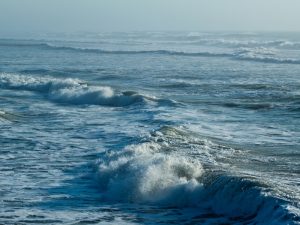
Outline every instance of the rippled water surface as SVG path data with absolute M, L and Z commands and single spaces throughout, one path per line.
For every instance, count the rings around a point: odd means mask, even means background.
M 225 224 L 300 224 L 300 33 L 241 33 L 135 32 L 130 33 L 72 34 L 42 35 L 23 38 L 0 38 L 0 224 Z

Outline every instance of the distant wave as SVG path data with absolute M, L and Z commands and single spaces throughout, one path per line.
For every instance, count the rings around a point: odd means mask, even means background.
M 226 53 L 204 52 L 183 52 L 179 51 L 161 50 L 153 50 L 131 51 L 120 50 L 115 51 L 111 50 L 94 49 L 82 48 L 66 47 L 62 47 L 54 46 L 46 44 L 44 47 L 52 49 L 64 50 L 84 52 L 92 53 L 109 54 L 126 54 L 124 55 L 132 54 L 136 55 L 137 54 L 146 54 L 163 55 L 180 56 L 203 57 L 226 57 L 231 58 L 236 60 L 253 61 L 267 63 L 290 64 L 300 64 L 300 60 L 296 59 L 284 58 L 279 58 L 271 54 L 270 55 L 271 50 L 264 48 L 241 48 L 233 53 Z
M 267 48 L 263 47 L 253 47 L 255 48 L 244 47 L 240 48 L 233 52 L 226 53 L 214 52 L 189 52 L 166 50 L 161 49 L 159 50 L 109 50 L 90 48 L 85 48 L 66 46 L 59 46 L 46 43 L 22 43 L 0 42 L 0 46 L 28 47 L 34 47 L 43 49 L 48 50 L 55 50 L 70 51 L 88 53 L 102 54 L 129 55 L 142 55 L 146 54 L 153 55 L 167 55 L 172 56 L 207 57 L 218 57 L 229 58 L 234 60 L 251 61 L 266 63 L 285 64 L 300 64 L 300 59 L 287 58 L 283 58 L 279 57 L 272 53 L 272 49 Z
M 51 50 L 63 50 L 81 52 L 91 53 L 108 54 L 127 54 L 125 55 L 132 54 L 150 54 L 167 55 L 171 55 L 192 56 L 223 56 L 230 56 L 230 54 L 223 53 L 217 54 L 219 53 L 202 52 L 198 52 L 192 53 L 175 51 L 163 50 L 141 50 L 137 51 L 131 50 L 109 50 L 90 48 L 71 47 L 69 46 L 59 46 L 46 43 L 20 43 L 0 42 L 0 46 L 22 47 L 34 47 Z
M 50 100 L 57 102 L 72 104 L 82 104 L 99 105 L 121 107 L 130 105 L 136 103 L 140 103 L 150 101 L 163 104 L 174 104 L 174 102 L 170 100 L 160 99 L 144 95 L 129 91 L 121 93 L 116 93 L 111 87 L 103 86 L 90 86 L 86 83 L 78 79 L 73 79 L 69 78 L 65 79 L 59 79 L 51 77 L 38 77 L 27 75 L 23 75 L 2 73 L 0 76 L 0 88 L 34 91 L 43 93 L 47 95 Z
M 107 201 L 145 203 L 152 203 L 175 207 L 196 207 L 208 210 L 215 215 L 222 216 L 241 222 L 241 224 L 248 222 L 252 224 L 285 224 L 295 220 L 300 220 L 299 216 L 288 211 L 285 206 L 288 203 L 284 200 L 267 193 L 266 186 L 250 178 L 229 175 L 224 172 L 212 172 L 206 169 L 198 159 L 187 154 L 181 154 L 189 151 L 175 150 L 179 147 L 175 144 L 182 145 L 181 140 L 186 144 L 188 140 L 187 136 L 174 128 L 170 127 L 155 132 L 153 138 L 140 144 L 127 146 L 121 151 L 109 151 L 102 154 L 98 160 L 97 165 L 97 174 L 98 184 L 103 194 L 103 198 Z M 200 155 L 209 155 L 209 150 L 210 146 L 200 141 L 196 147 L 201 151 L 205 151 Z M 192 139 L 193 146 L 197 145 L 197 140 Z
M 243 47 L 272 47 L 286 49 L 300 49 L 300 43 L 298 42 L 294 42 L 283 40 L 272 40 L 268 41 L 248 40 L 227 39 L 221 39 L 223 38 L 217 39 L 209 39 L 201 38 L 203 39 L 186 42 L 189 44 L 194 45 L 200 45 L 217 46 L 228 47 L 232 48 Z
M 289 58 L 279 58 L 273 57 L 255 56 L 241 56 L 237 57 L 238 60 L 249 61 L 250 61 L 266 63 L 283 64 L 300 64 L 300 60 Z
M 270 49 L 266 48 L 241 48 L 236 51 L 232 53 L 227 53 L 205 52 L 187 52 L 164 50 L 153 50 L 131 51 L 124 51 L 120 50 L 114 51 L 98 49 L 79 48 L 69 47 L 62 47 L 47 45 L 43 47 L 50 48 L 61 50 L 77 51 L 82 52 L 94 53 L 105 54 L 126 54 L 124 55 L 132 54 L 136 55 L 137 54 L 167 55 L 174 56 L 180 56 L 203 57 L 222 57 L 229 58 L 237 60 L 249 61 L 253 61 L 266 63 L 289 64 L 300 64 L 300 59 L 284 58 L 280 58 L 274 55 Z
M 240 48 L 236 51 L 233 54 L 233 58 L 238 60 L 251 61 L 261 62 L 266 63 L 285 64 L 300 64 L 300 60 L 299 59 L 287 58 L 281 58 L 276 56 L 276 52 L 272 49 L 261 47 L 259 48 Z
M 214 57 L 230 57 L 231 55 L 232 54 L 222 53 L 202 52 L 183 52 L 179 51 L 163 50 L 115 50 L 92 49 L 88 48 L 82 48 L 61 46 L 55 46 L 46 44 L 46 45 L 42 47 L 47 48 L 61 50 L 65 50 L 81 52 L 93 53 L 106 54 L 110 54 L 123 55 L 121 54 L 128 55 L 137 55 L 141 54 L 141 55 L 145 54 L 160 55 L 165 55 L 186 56 L 193 56 Z

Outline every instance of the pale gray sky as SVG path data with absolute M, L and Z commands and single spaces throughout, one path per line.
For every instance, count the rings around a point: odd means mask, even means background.
M 37 32 L 44 31 L 48 32 L 101 31 L 171 30 L 207 31 L 226 30 L 257 31 L 265 30 L 266 31 L 300 31 L 300 0 L 0 0 L 0 34 L 19 32 Z

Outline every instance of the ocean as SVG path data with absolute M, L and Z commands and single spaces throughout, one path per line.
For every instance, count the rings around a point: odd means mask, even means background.
M 1 37 L 0 45 L 0 224 L 74 224 L 249 224 L 300 224 L 300 33 L 220 32 L 142 32 L 78 33 L 69 34 L 65 33 L 31 35 L 24 37 Z

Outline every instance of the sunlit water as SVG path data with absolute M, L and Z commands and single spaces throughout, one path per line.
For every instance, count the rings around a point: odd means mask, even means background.
M 0 224 L 221 224 L 300 224 L 300 33 L 176 33 L 150 32 L 145 33 L 117 33 L 31 36 L 25 39 L 14 39 L 8 38 L 0 40 L 0 202 Z

